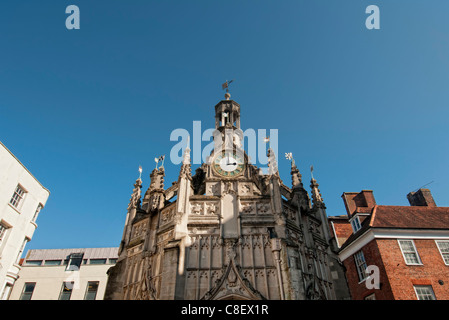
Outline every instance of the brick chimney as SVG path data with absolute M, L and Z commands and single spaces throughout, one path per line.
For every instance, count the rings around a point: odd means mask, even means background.
M 435 207 L 437 206 L 429 189 L 419 189 L 418 191 L 407 194 L 407 198 L 411 206 L 422 206 Z
M 353 192 L 347 192 L 343 193 L 342 197 L 345 205 L 348 216 L 350 218 L 357 213 L 370 213 L 372 209 L 376 204 L 376 202 L 372 190 L 363 190 L 359 193 Z

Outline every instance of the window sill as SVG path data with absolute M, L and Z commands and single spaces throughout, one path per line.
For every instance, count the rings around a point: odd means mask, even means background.
M 19 214 L 20 214 L 22 213 L 18 210 L 20 209 L 18 209 L 9 203 L 8 204 L 9 206 Z

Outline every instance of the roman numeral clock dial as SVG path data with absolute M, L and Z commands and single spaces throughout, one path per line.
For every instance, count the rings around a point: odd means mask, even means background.
M 223 151 L 214 158 L 213 164 L 213 168 L 216 173 L 221 176 L 226 177 L 234 177 L 238 176 L 243 173 L 244 169 L 244 161 L 243 157 L 235 152 L 227 151 Z

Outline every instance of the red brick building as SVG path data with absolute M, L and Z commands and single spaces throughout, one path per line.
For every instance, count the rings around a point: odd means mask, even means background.
M 347 212 L 346 219 L 341 216 L 329 219 L 330 227 L 334 233 L 337 244 L 347 239 L 343 244 L 339 244 L 339 257 L 346 269 L 346 275 L 352 298 L 356 300 L 372 299 L 381 300 L 427 300 L 431 299 L 444 300 L 449 300 L 449 207 L 437 207 L 429 190 L 421 189 L 406 196 L 412 206 L 385 206 L 376 204 L 372 190 L 363 190 L 358 193 L 346 193 L 342 195 Z M 348 237 L 348 225 L 352 226 L 352 234 Z

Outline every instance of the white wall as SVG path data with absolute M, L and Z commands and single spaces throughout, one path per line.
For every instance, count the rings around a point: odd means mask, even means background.
M 0 245 L 0 299 L 7 282 L 13 284 L 20 270 L 17 259 L 25 237 L 30 241 L 38 225 L 32 222 L 33 217 L 39 204 L 45 205 L 50 193 L 47 189 L 40 184 L 36 179 L 10 151 L 0 142 L 0 222 L 9 226 L 10 228 L 6 237 Z M 22 204 L 18 210 L 9 204 L 9 202 L 18 183 L 27 191 Z
M 103 300 L 107 279 L 107 270 L 113 265 L 109 264 L 103 265 L 82 265 L 78 271 L 65 271 L 66 266 L 23 266 L 20 272 L 20 277 L 15 284 L 9 300 L 19 300 L 21 294 L 23 290 L 25 283 L 30 282 L 35 282 L 36 284 L 31 300 L 58 300 L 61 289 L 64 281 L 74 281 L 75 283 L 70 300 L 83 300 L 85 296 L 88 281 L 99 281 L 98 291 L 96 296 L 96 300 Z

